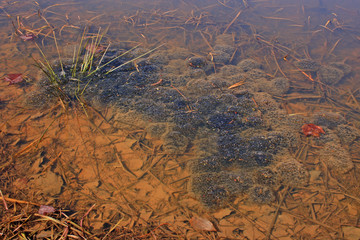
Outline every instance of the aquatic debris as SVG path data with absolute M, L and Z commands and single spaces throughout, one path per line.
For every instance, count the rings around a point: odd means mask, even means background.
M 311 136 L 320 137 L 320 134 L 325 134 L 324 130 L 321 127 L 314 124 L 304 124 L 302 127 L 302 132 L 307 136 Z
M 54 207 L 45 205 L 41 205 L 38 212 L 41 215 L 48 215 L 55 212 L 57 210 Z
M 189 221 L 191 226 L 196 230 L 201 231 L 208 231 L 215 232 L 217 231 L 213 224 L 208 220 L 204 218 L 200 217 L 197 217 L 195 216 Z
M 28 34 L 23 34 L 19 36 L 22 40 L 27 41 L 34 40 L 37 36 L 35 34 L 31 33 L 26 33 Z
M 3 78 L 3 80 L 9 82 L 9 85 L 15 84 L 23 81 L 25 79 L 21 76 L 23 75 L 18 73 L 16 74 L 7 74 L 7 76 Z

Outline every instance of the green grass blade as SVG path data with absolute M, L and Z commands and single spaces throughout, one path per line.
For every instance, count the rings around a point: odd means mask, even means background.
M 115 68 L 110 70 L 107 72 L 105 73 L 107 74 L 112 72 L 127 64 L 131 63 L 144 56 L 156 50 L 166 44 L 164 43 L 156 47 L 141 55 L 124 63 Z
M 80 42 L 80 44 L 78 48 L 76 59 L 74 66 L 72 70 L 72 77 L 75 77 L 76 73 L 77 64 L 81 53 L 82 44 L 84 39 L 86 30 L 86 26 L 85 26 Z
M 36 42 L 35 44 L 39 50 L 42 56 L 46 63 L 46 65 L 44 64 L 40 61 L 42 64 L 42 68 L 40 65 L 40 67 L 49 78 L 49 79 L 52 83 L 57 85 L 59 84 L 59 80 L 58 77 L 51 66 L 45 55 L 41 49 Z M 47 72 L 45 70 L 46 68 Z M 36 63 L 36 60 L 35 61 Z
M 88 77 L 90 76 L 105 66 L 112 62 L 128 53 L 136 48 L 142 44 L 138 44 L 138 45 L 125 52 L 113 59 L 101 66 L 89 73 L 87 76 Z M 90 79 L 85 86 L 82 91 L 81 90 L 80 97 L 84 93 L 87 87 L 92 80 L 93 79 Z
M 113 59 L 101 66 L 96 69 L 88 74 L 87 77 L 91 76 L 93 74 L 99 70 L 112 62 L 128 53 L 140 46 L 142 44 L 139 44 L 129 50 L 125 52 Z

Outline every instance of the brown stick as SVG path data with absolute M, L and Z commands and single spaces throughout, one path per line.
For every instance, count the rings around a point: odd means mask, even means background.
M 42 138 L 40 137 L 34 140 L 34 141 L 18 152 L 13 156 L 16 157 L 17 157 L 25 152 L 28 152 L 29 148 L 30 148 L 37 143 L 38 143 L 38 141 Z
M 41 204 L 39 204 L 27 201 L 19 200 L 5 197 L 1 196 L 3 197 L 0 197 L 1 200 L 5 200 L 9 202 L 17 203 L 22 204 L 28 204 L 37 206 L 41 206 Z
M 290 189 L 290 188 L 291 187 L 287 186 L 285 191 L 283 195 L 278 204 L 277 208 L 275 212 L 274 218 L 272 220 L 271 224 L 270 224 L 265 238 L 266 240 L 270 240 L 272 232 L 276 223 L 279 213 L 281 206 L 284 202 L 286 196 Z
M 84 215 L 81 219 L 80 223 L 80 227 L 83 228 L 83 223 L 84 219 L 96 205 L 97 204 L 93 204 L 89 209 Z
M 62 152 L 61 152 L 56 156 L 57 157 L 52 160 L 44 167 L 43 172 L 44 172 L 54 164 L 56 160 L 60 159 L 59 158 L 62 154 Z
M 311 222 L 311 223 L 316 224 L 320 226 L 333 232 L 338 232 L 338 230 L 334 228 L 319 221 L 315 220 L 312 219 L 305 216 L 298 215 L 285 208 L 281 207 L 280 206 L 280 210 L 286 212 L 299 219 L 300 219 Z
M 203 31 L 199 31 L 200 33 L 200 34 L 205 42 L 208 46 L 213 53 L 214 51 L 214 50 L 211 45 L 202 32 Z
M 138 176 L 131 171 L 122 161 L 115 147 L 114 148 L 114 152 L 117 159 L 119 163 L 122 170 L 124 170 L 124 171 L 132 176 L 135 176 L 133 177 L 138 178 Z
M 271 49 L 271 52 L 274 58 L 274 60 L 276 64 L 278 69 L 285 78 L 287 78 L 287 77 L 280 67 L 280 66 L 276 58 L 276 56 L 274 50 L 275 49 Z
M 244 218 L 249 222 L 260 232 L 266 236 L 265 229 L 264 229 L 252 219 L 246 214 L 241 211 L 236 207 L 235 207 L 230 204 L 228 206 L 232 209 L 239 215 Z
M 334 51 L 336 47 L 342 39 L 338 39 L 334 45 L 330 50 L 328 54 L 329 55 L 331 55 L 333 51 Z

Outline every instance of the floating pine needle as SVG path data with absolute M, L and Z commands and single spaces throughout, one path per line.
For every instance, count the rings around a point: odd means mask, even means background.
M 321 137 L 320 136 L 320 134 L 325 134 L 324 130 L 321 127 L 314 124 L 304 124 L 302 127 L 302 132 L 307 136 Z
M 9 82 L 9 85 L 15 84 L 23 81 L 25 79 L 22 76 L 22 74 L 6 74 L 8 75 L 4 77 L 3 80 Z
M 234 18 L 228 25 L 224 31 L 223 34 L 225 34 L 233 23 L 235 22 L 242 12 L 241 9 Z
M 276 17 L 267 17 L 263 16 L 262 18 L 274 20 L 281 20 L 295 22 L 297 21 L 288 18 Z
M 246 82 L 242 81 L 239 81 L 241 82 L 238 82 L 228 87 L 228 89 L 232 89 L 240 86 L 244 84 Z
M 150 84 L 151 86 L 155 86 L 161 84 L 163 81 L 163 79 L 161 79 L 155 83 Z

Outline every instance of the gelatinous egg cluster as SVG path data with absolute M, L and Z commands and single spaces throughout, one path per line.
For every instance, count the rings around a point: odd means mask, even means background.
M 292 157 L 289 150 L 300 146 L 301 129 L 306 122 L 302 116 L 288 116 L 271 96 L 284 94 L 289 88 L 289 81 L 285 78 L 271 78 L 262 69 L 261 64 L 251 59 L 244 59 L 235 64 L 228 64 L 235 48 L 220 39 L 214 47 L 214 51 L 207 56 L 195 56 L 184 49 L 159 50 L 143 58 L 132 61 L 130 60 L 138 55 L 135 51 L 116 59 L 95 74 L 84 79 L 80 82 L 64 78 L 61 84 L 62 91 L 71 99 L 75 99 L 74 89 L 87 87 L 83 97 L 86 101 L 98 106 L 111 105 L 123 112 L 135 112 L 144 116 L 148 121 L 147 131 L 150 138 L 163 140 L 162 150 L 168 155 L 182 155 L 191 148 L 196 150 L 195 157 L 188 163 L 192 176 L 190 189 L 206 207 L 220 207 L 240 195 L 245 194 L 255 203 L 269 203 L 275 199 L 274 189 L 283 184 L 294 186 L 301 186 L 307 183 L 308 174 L 304 166 Z M 327 79 L 339 78 L 344 75 L 339 73 L 344 66 L 334 65 L 324 68 L 308 59 L 296 64 L 297 68 L 307 71 L 317 71 L 321 78 L 328 74 Z M 54 91 L 41 79 L 39 92 L 29 96 L 29 104 L 43 103 L 44 96 L 50 97 Z M 110 49 L 104 59 L 104 63 L 119 55 L 115 49 Z M 319 116 L 312 121 L 322 126 L 322 121 L 331 121 L 331 118 Z M 64 64 L 65 72 L 70 72 L 71 65 Z M 317 127 L 319 133 L 328 133 L 328 130 Z M 323 135 L 318 134 L 317 142 L 323 140 Z M 135 49 L 140 53 L 148 51 L 145 49 Z M 348 129 L 343 126 L 343 136 Z M 108 71 L 119 66 L 115 71 Z M 304 130 L 309 131 L 308 127 Z

